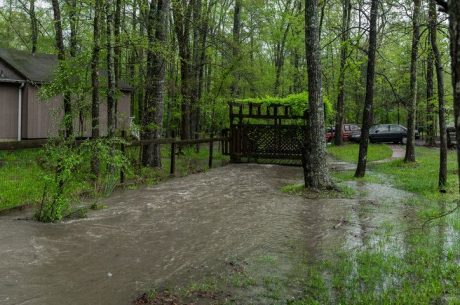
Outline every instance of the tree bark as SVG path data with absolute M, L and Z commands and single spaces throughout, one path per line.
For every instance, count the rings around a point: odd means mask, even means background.
M 191 102 L 192 98 L 191 95 L 192 73 L 190 65 L 191 61 L 190 38 L 190 24 L 192 9 L 194 5 L 194 0 L 190 0 L 189 3 L 176 1 L 173 1 L 174 25 L 178 42 L 178 46 L 180 59 L 181 73 L 181 93 L 182 97 L 181 110 L 181 139 L 190 139 L 192 134 L 191 125 Z
M 31 32 L 32 50 L 32 54 L 34 54 L 37 52 L 38 36 L 38 24 L 36 15 L 35 10 L 35 0 L 30 0 L 29 7 L 29 13 L 31 25 Z
M 237 62 L 240 55 L 239 53 L 241 28 L 241 16 L 242 0 L 235 0 L 234 12 L 233 19 L 233 47 L 232 60 L 234 64 Z M 238 69 L 234 69 L 233 74 L 233 79 L 230 90 L 231 96 L 236 99 L 240 94 L 239 89 L 239 74 Z
M 116 92 L 116 86 L 114 66 L 114 59 L 113 36 L 113 28 L 114 26 L 113 11 L 111 7 L 111 2 L 107 0 L 106 7 L 106 41 L 107 55 L 106 59 L 107 69 L 107 131 L 109 137 L 114 136 L 115 132 L 115 122 Z
M 100 51 L 100 28 L 102 5 L 102 0 L 95 0 L 95 7 L 93 23 L 93 45 L 91 65 L 92 96 L 91 111 L 91 135 L 92 139 L 98 139 L 100 135 L 99 118 L 99 73 Z M 99 161 L 96 154 L 92 159 L 91 166 L 92 174 L 97 178 L 99 174 Z
M 456 0 L 449 0 L 448 5 L 449 19 L 450 39 L 451 43 L 452 75 L 452 81 L 454 92 L 453 91 L 454 101 L 454 107 L 457 143 L 460 143 L 460 2 Z M 460 145 L 457 145 L 458 168 L 460 169 L 460 150 Z M 460 170 L 459 169 L 458 173 L 460 179 Z
M 330 187 L 331 183 L 326 157 L 325 127 L 324 116 L 324 105 L 322 97 L 321 53 L 319 39 L 318 0 L 305 0 L 306 5 L 305 12 L 305 23 L 306 27 L 305 31 L 306 53 L 308 76 L 309 105 L 307 139 L 304 150 L 304 167 L 305 187 L 309 188 L 320 189 Z
M 446 114 L 446 110 L 444 94 L 444 73 L 440 53 L 437 42 L 437 19 L 436 4 L 434 0 L 430 0 L 429 7 L 429 28 L 430 40 L 434 57 L 436 70 L 437 82 L 438 103 L 440 142 L 440 161 L 438 185 L 440 190 L 444 190 L 447 182 L 447 155 L 448 151 L 447 142 Z
M 417 101 L 417 74 L 418 52 L 419 43 L 420 37 L 420 33 L 419 18 L 420 12 L 421 0 L 414 0 L 414 8 L 412 20 L 413 26 L 413 31 L 412 46 L 411 57 L 410 80 L 411 101 L 408 105 L 407 132 L 407 136 L 406 151 L 404 161 L 407 162 L 416 162 L 415 153 L 415 135 L 416 123 Z
M 52 0 L 53 14 L 55 32 L 55 36 L 56 46 L 58 53 L 58 59 L 61 65 L 66 59 L 64 40 L 63 35 L 61 15 L 60 5 L 58 0 Z M 64 95 L 64 120 L 63 118 L 64 126 L 64 138 L 70 138 L 73 133 L 72 110 L 71 101 L 71 95 L 69 91 L 65 88 Z
M 434 68 L 433 70 L 434 61 L 432 48 L 429 48 L 428 52 L 427 61 L 427 69 L 426 73 L 427 73 L 426 79 L 427 87 L 427 102 L 426 113 L 427 111 L 426 120 L 426 145 L 429 146 L 434 147 L 436 143 L 435 142 L 435 120 L 434 97 Z
M 338 94 L 336 112 L 336 116 L 335 137 L 334 141 L 335 145 L 343 145 L 343 136 L 342 127 L 344 123 L 345 99 L 344 85 L 345 81 L 345 73 L 347 61 L 348 51 L 348 41 L 350 36 L 349 31 L 351 19 L 351 4 L 350 0 L 343 0 L 342 28 L 341 43 L 341 57 L 339 77 L 338 86 L 339 93 Z
M 364 177 L 366 172 L 367 158 L 369 135 L 369 130 L 372 124 L 373 118 L 373 104 L 374 94 L 375 72 L 376 45 L 377 43 L 377 28 L 378 10 L 379 0 L 372 0 L 371 8 L 369 40 L 368 59 L 367 71 L 366 94 L 363 112 L 363 121 L 361 130 L 361 134 L 359 152 L 358 165 L 355 173 L 355 177 Z
M 166 75 L 166 67 L 167 63 L 165 59 L 164 52 L 157 52 L 154 46 L 163 47 L 167 45 L 168 27 L 169 0 L 158 0 L 156 7 L 152 4 L 157 1 L 152 0 L 150 9 L 148 26 L 147 30 L 149 42 L 149 46 L 147 54 L 148 62 L 148 68 L 146 82 L 146 89 L 144 107 L 143 134 L 143 139 L 150 140 L 161 138 L 162 133 L 164 106 L 164 86 Z M 153 167 L 161 167 L 161 158 L 160 145 L 156 144 L 149 144 L 143 147 L 142 159 L 143 165 Z

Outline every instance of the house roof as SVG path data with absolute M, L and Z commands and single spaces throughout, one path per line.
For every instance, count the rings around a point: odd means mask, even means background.
M 57 56 L 45 54 L 37 54 L 33 55 L 27 52 L 11 49 L 4 49 L 0 48 L 0 58 L 4 61 L 25 78 L 31 81 L 40 83 L 43 82 L 48 82 L 52 80 L 53 74 L 58 64 Z
M 45 54 L 36 54 L 32 55 L 31 53 L 19 50 L 13 49 L 0 48 L 0 58 L 8 64 L 26 79 L 36 83 L 46 83 L 52 81 L 55 71 L 58 66 L 58 59 L 57 55 Z M 120 80 L 120 89 L 125 90 L 132 90 L 131 86 Z

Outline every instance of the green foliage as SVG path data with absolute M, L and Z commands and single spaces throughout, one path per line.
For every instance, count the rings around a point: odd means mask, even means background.
M 46 146 L 44 150 L 44 167 L 48 170 L 43 174 L 44 186 L 41 202 L 35 214 L 36 219 L 43 222 L 52 222 L 60 220 L 70 213 L 70 204 L 83 190 L 91 192 L 91 181 L 94 181 L 96 189 L 92 190 L 95 194 L 101 192 L 105 195 L 110 194 L 118 183 L 120 170 L 128 171 L 128 161 L 118 148 L 125 141 L 117 138 L 101 139 L 93 141 L 86 141 L 77 146 L 72 140 L 62 141 L 57 139 Z M 91 159 L 97 156 L 97 158 L 102 169 L 99 177 L 94 177 L 90 180 L 87 179 L 91 176 L 89 164 Z
M 235 102 L 246 103 L 253 103 L 260 104 L 265 106 L 278 105 L 289 106 L 293 109 L 293 114 L 299 115 L 303 115 L 304 111 L 308 110 L 308 93 L 306 92 L 296 94 L 292 94 L 285 97 L 278 97 L 268 96 L 261 98 L 255 98 L 239 99 Z M 325 109 L 325 113 L 326 117 L 333 117 L 333 106 L 326 95 L 323 98 Z

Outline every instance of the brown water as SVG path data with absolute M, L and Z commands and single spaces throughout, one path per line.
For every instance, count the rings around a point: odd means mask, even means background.
M 102 202 L 108 207 L 104 210 L 91 212 L 88 218 L 56 224 L 42 224 L 30 221 L 18 220 L 12 215 L 0 217 L 0 304 L 58 304 L 93 305 L 97 304 L 126 305 L 141 292 L 154 286 L 198 280 L 211 272 L 218 271 L 226 260 L 287 251 L 293 240 L 311 260 L 319 259 L 340 248 L 355 247 L 365 243 L 371 231 L 385 221 L 401 222 L 413 212 L 410 207 L 402 208 L 383 203 L 389 198 L 399 201 L 411 195 L 387 186 L 360 184 L 353 185 L 361 194 L 359 199 L 309 199 L 282 193 L 279 189 L 285 184 L 302 181 L 302 173 L 300 168 L 265 165 L 231 165 L 203 173 L 169 181 L 156 186 L 118 193 Z

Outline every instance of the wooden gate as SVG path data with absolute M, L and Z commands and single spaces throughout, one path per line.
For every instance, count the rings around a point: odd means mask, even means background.
M 232 162 L 251 162 L 301 165 L 302 149 L 306 133 L 307 120 L 305 115 L 294 115 L 291 107 L 282 105 L 265 105 L 253 103 L 242 104 L 234 103 L 229 103 L 230 125 L 230 154 Z

